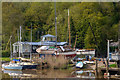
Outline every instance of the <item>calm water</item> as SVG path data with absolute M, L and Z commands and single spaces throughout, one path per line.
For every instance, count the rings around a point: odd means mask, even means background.
M 50 69 L 42 70 L 29 70 L 31 69 L 27 70 L 17 71 L 13 70 L 15 71 L 11 70 L 3 70 L 2 73 L 2 78 L 90 78 L 88 79 L 93 78 L 95 78 L 95 75 L 93 71 L 91 70 L 83 70 L 81 69 L 76 71 L 70 70 L 54 70 Z

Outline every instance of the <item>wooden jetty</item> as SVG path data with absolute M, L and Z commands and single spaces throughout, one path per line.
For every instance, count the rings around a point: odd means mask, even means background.
M 120 76 L 120 68 L 109 68 L 108 73 L 109 71 L 110 75 L 112 75 L 119 74 Z M 104 66 L 102 69 L 101 67 L 101 70 L 104 74 L 106 72 L 106 68 Z

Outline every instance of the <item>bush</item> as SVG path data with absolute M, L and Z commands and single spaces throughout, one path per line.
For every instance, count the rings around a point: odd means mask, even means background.
M 61 55 L 57 57 L 53 56 L 49 56 L 45 58 L 45 60 L 49 65 L 49 67 L 54 68 L 61 68 L 67 64 L 68 62 L 67 58 L 66 60 L 64 56 Z
M 10 52 L 7 50 L 3 50 L 2 53 L 2 55 L 0 56 L 5 57 L 10 57 Z
M 114 68 L 118 66 L 116 64 L 112 64 L 110 65 L 109 66 L 109 67 L 113 67 Z

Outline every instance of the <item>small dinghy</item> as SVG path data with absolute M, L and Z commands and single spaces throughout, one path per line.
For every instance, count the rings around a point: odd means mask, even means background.
M 76 64 L 76 68 L 83 68 L 83 62 L 77 62 Z

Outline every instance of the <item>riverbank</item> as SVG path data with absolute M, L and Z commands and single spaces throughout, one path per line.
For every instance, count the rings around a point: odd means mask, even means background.
M 10 61 L 10 57 L 1 57 L 0 60 L 3 61 Z

